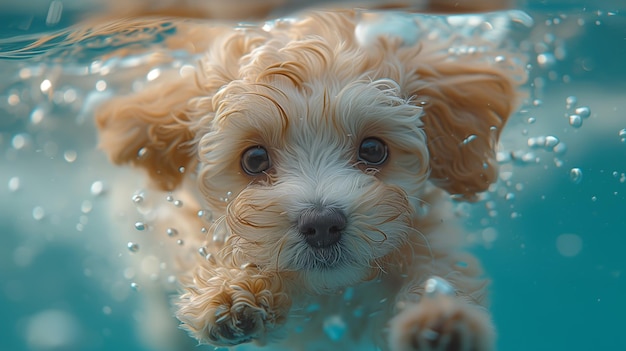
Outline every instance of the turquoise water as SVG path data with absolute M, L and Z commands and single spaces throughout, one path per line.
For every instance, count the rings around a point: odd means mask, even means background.
M 527 104 L 511 120 L 501 139 L 501 179 L 482 201 L 462 206 L 474 248 L 492 278 L 492 308 L 499 334 L 498 350 L 626 350 L 626 340 L 621 336 L 626 326 L 625 276 L 626 209 L 626 4 L 622 1 L 545 1 L 529 1 L 523 8 L 534 20 L 533 27 L 511 32 L 510 37 L 530 58 Z M 141 319 L 142 290 L 135 291 L 122 257 L 129 253 L 125 246 L 106 237 L 111 218 L 110 195 L 113 180 L 125 176 L 124 170 L 114 169 L 96 148 L 96 134 L 88 107 L 120 87 L 102 78 L 102 65 L 91 62 L 108 51 L 107 42 L 94 41 L 87 47 L 67 47 L 53 40 L 39 51 L 15 52 L 44 31 L 57 31 L 76 22 L 76 17 L 68 11 L 61 20 L 45 25 L 47 7 L 10 10 L 0 2 L 0 157 L 0 350 L 144 350 L 135 321 Z M 150 34 L 149 44 L 155 43 L 171 29 L 161 28 Z M 181 54 L 181 62 L 194 59 Z M 153 67 L 140 67 L 147 73 Z

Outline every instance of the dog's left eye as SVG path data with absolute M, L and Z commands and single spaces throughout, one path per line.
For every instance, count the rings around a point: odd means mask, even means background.
M 358 159 L 365 162 L 368 165 L 374 165 L 374 166 L 383 164 L 386 160 L 388 156 L 387 146 L 384 142 L 376 138 L 371 137 L 369 138 L 365 138 L 361 143 L 359 147 L 358 155 Z
M 267 151 L 264 147 L 260 146 L 255 146 L 247 149 L 243 154 L 241 160 L 241 165 L 244 171 L 250 175 L 257 175 L 269 169 L 270 167 L 270 161 L 269 156 Z

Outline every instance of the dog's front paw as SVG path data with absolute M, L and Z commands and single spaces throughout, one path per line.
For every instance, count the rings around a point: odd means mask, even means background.
M 278 279 L 247 272 L 235 272 L 231 270 L 222 276 L 215 276 L 203 282 L 192 288 L 188 288 L 188 292 L 182 296 L 178 304 L 180 308 L 177 315 L 187 330 L 202 343 L 218 346 L 231 346 L 253 341 L 261 345 L 267 342 L 285 321 L 291 304 L 290 300 L 282 290 L 282 285 Z
M 214 323 L 206 327 L 206 334 L 212 344 L 221 345 L 235 345 L 248 342 L 254 340 L 260 340 L 264 338 L 265 332 L 265 321 L 270 321 L 269 311 L 264 308 L 257 305 L 256 302 L 232 300 L 232 302 L 225 301 L 214 309 L 216 319 Z M 227 296 L 218 296 L 217 298 L 223 300 L 231 299 Z
M 439 295 L 432 297 L 425 297 L 418 303 L 407 306 L 400 314 L 393 319 L 390 324 L 390 348 L 394 351 L 488 351 L 493 349 L 494 337 L 494 332 L 488 313 L 479 307 L 463 301 L 454 296 Z

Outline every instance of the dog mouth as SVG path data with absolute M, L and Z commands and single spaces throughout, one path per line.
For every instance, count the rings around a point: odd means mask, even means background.
M 331 246 L 322 248 L 316 248 L 310 247 L 307 251 L 307 258 L 304 263 L 303 268 L 307 270 L 316 271 L 330 271 L 342 268 L 352 267 L 354 263 L 350 255 L 344 247 L 340 239 L 340 241 Z

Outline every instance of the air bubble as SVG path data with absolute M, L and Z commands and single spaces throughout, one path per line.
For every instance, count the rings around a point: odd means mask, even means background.
M 174 201 L 174 197 L 171 195 L 167 195 L 166 197 L 166 201 L 168 202 L 172 202 Z
M 176 200 L 173 202 L 174 206 L 179 207 L 179 208 L 183 206 L 183 202 L 180 200 Z
M 110 315 L 112 312 L 112 310 L 110 306 L 104 306 L 102 309 L 103 314 L 108 315 Z
M 159 68 L 155 68 L 148 72 L 146 79 L 149 81 L 152 81 L 156 79 L 161 75 L 161 71 Z
M 48 351 L 55 350 L 75 350 L 80 349 L 83 344 L 84 331 L 82 327 L 85 326 L 73 315 L 63 310 L 55 309 L 46 309 L 26 318 L 22 321 L 24 337 L 26 342 L 25 349 L 30 350 Z
M 542 53 L 537 56 L 537 63 L 538 63 L 540 67 L 545 68 L 553 66 L 556 62 L 556 60 L 555 56 L 551 53 Z
M 8 184 L 8 188 L 10 192 L 14 192 L 20 189 L 20 178 L 18 177 L 12 177 L 11 179 L 10 177 Z
M 442 278 L 435 276 L 431 276 L 425 283 L 424 291 L 427 297 L 434 298 L 441 295 L 452 296 L 456 294 L 455 290 L 449 282 Z M 459 266 L 466 266 L 465 262 L 459 262 Z
M 106 81 L 102 80 L 98 80 L 95 85 L 96 90 L 100 92 L 101 92 L 107 89 L 107 85 Z
M 146 228 L 146 227 L 145 223 L 141 222 L 136 222 L 134 225 L 135 229 L 141 231 L 145 230 Z
M 77 152 L 73 150 L 68 150 L 64 152 L 64 157 L 65 161 L 69 163 L 73 163 L 77 158 Z
M 77 95 L 77 94 L 76 90 L 72 89 L 67 89 L 63 94 L 63 99 L 65 103 L 70 104 L 76 101 Z
M 583 122 L 583 120 L 580 115 L 575 114 L 569 115 L 569 125 L 575 128 L 579 128 L 582 126 Z
M 323 324 L 323 328 L 324 332 L 329 339 L 333 341 L 337 341 L 341 340 L 344 336 L 347 330 L 347 325 L 340 315 L 331 315 L 324 320 Z
M 618 132 L 619 139 L 620 137 L 620 142 L 625 143 L 626 143 L 626 128 L 622 129 Z
M 17 150 L 23 149 L 25 147 L 30 144 L 30 139 L 29 135 L 21 133 L 22 134 L 16 134 L 12 139 L 11 143 L 13 148 Z
M 52 84 L 50 80 L 46 79 L 42 81 L 40 85 L 40 89 L 42 93 L 46 93 L 51 88 Z
M 137 283 L 133 282 L 131 282 L 130 286 L 133 291 L 139 291 L 139 285 Z
M 82 202 L 81 207 L 81 212 L 85 214 L 90 213 L 93 207 L 93 206 L 91 202 L 87 200 L 86 200 Z
M 101 195 L 104 191 L 104 183 L 101 181 L 97 181 L 93 182 L 90 188 L 90 191 L 92 195 L 97 196 Z
M 179 167 L 178 171 L 180 172 L 178 173 L 182 173 L 181 174 L 185 172 L 185 167 L 181 166 L 182 167 Z
M 569 257 L 573 257 L 577 255 L 581 252 L 583 243 L 581 238 L 579 235 L 566 233 L 559 235 L 556 240 L 556 246 L 557 250 L 562 256 Z
M 484 241 L 488 243 L 492 243 L 497 239 L 498 233 L 496 229 L 491 227 L 488 227 L 483 230 L 481 234 Z
M 580 184 L 583 178 L 583 174 L 581 169 L 579 168 L 572 168 L 570 171 L 570 180 L 575 184 Z
M 138 204 L 142 203 L 144 201 L 144 197 L 140 194 L 136 194 L 132 196 L 132 199 L 133 203 Z
M 172 228 L 167 228 L 166 232 L 169 237 L 173 237 L 178 235 L 178 231 L 176 229 Z
M 36 108 L 31 112 L 30 119 L 31 123 L 36 125 L 37 124 L 41 123 L 45 116 L 44 110 L 41 108 Z
M 132 242 L 128 242 L 127 245 L 128 250 L 133 253 L 138 251 L 139 249 L 139 245 L 136 243 Z
M 578 100 L 576 96 L 568 96 L 566 99 L 566 108 L 569 109 L 573 107 L 577 104 Z
M 590 108 L 586 106 L 582 106 L 575 109 L 575 114 L 576 114 L 586 119 L 586 118 L 590 117 L 590 112 L 591 114 Z
M 544 146 L 547 148 L 553 148 L 557 145 L 559 144 L 559 139 L 553 136 L 546 136 L 545 138 L 545 142 Z
M 141 159 L 142 158 L 147 154 L 148 150 L 144 147 L 143 147 L 139 149 L 137 153 L 137 158 Z
M 42 206 L 37 206 L 33 208 L 32 213 L 33 218 L 38 221 L 42 220 L 45 216 L 45 211 Z
M 218 233 L 216 232 L 213 236 L 213 242 L 217 244 L 221 244 L 225 242 L 226 238 L 224 234 L 222 233 Z
M 470 135 L 462 141 L 462 144 L 465 145 L 471 142 L 477 138 L 477 136 L 473 134 Z
M 559 155 L 561 155 L 565 154 L 567 150 L 567 146 L 565 143 L 561 142 L 555 146 L 552 150 L 555 153 Z
M 184 241 L 182 239 L 178 239 L 177 242 L 177 244 L 181 246 L 184 245 Z

